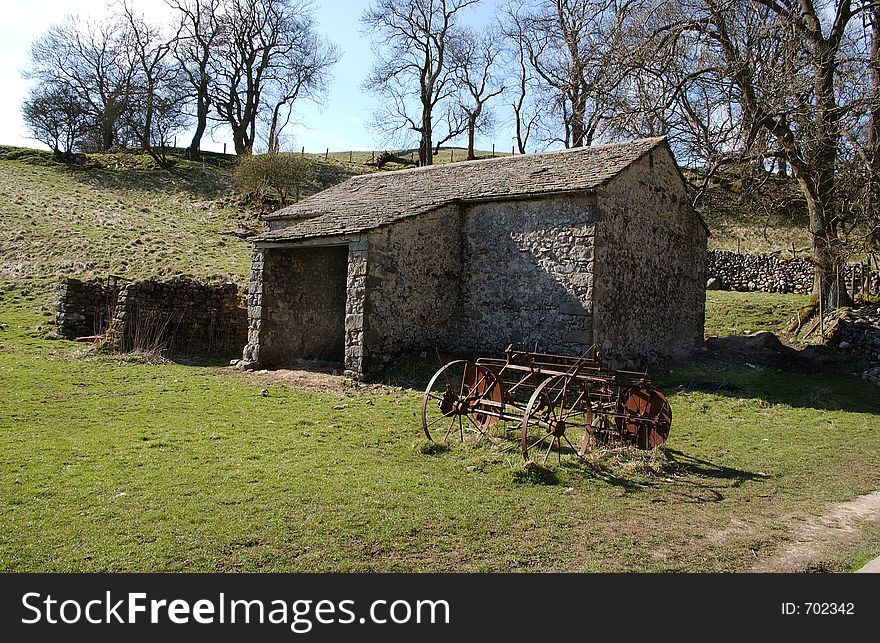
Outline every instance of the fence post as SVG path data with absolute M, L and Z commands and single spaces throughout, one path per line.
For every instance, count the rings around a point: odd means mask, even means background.
M 326 148 L 325 155 L 325 161 L 327 161 L 329 156 L 329 148 Z
M 372 162 L 375 163 L 375 151 L 372 151 L 372 155 L 371 153 L 372 158 Z
M 352 162 L 353 152 L 354 151 L 350 151 L 349 157 L 349 161 L 350 163 Z
M 302 146 L 301 151 L 301 159 L 304 158 L 304 146 Z
M 223 145 L 223 154 L 226 155 L 227 151 L 227 145 L 225 142 Z
M 450 152 L 450 162 L 453 162 L 454 158 L 454 149 L 451 149 Z
M 492 158 L 495 158 L 495 143 L 493 143 L 492 148 Z

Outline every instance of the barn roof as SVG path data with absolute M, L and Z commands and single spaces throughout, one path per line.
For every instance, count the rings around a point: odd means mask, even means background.
M 530 196 L 550 193 L 594 190 L 618 174 L 646 153 L 665 143 L 665 137 L 654 137 L 623 143 L 591 146 L 537 154 L 512 156 L 431 166 L 356 176 L 266 217 L 280 225 L 289 220 L 289 225 L 253 238 L 253 242 L 291 241 L 319 237 L 354 234 L 389 224 L 400 219 L 421 214 L 451 203 L 494 198 Z

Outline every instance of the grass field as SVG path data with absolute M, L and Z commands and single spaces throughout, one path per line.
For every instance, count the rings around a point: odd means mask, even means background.
M 779 334 L 785 331 L 788 324 L 796 315 L 798 310 L 806 304 L 810 297 L 806 295 L 753 292 L 707 291 L 707 298 L 705 332 L 706 336 L 718 336 L 739 335 L 763 331 L 769 331 Z
M 340 377 L 335 388 L 317 394 L 269 384 L 263 397 L 264 382 L 217 365 L 152 364 L 84 353 L 81 345 L 32 337 L 31 330 L 43 321 L 38 298 L 7 292 L 2 306 L 0 340 L 0 568 L 4 571 L 170 571 L 174 570 L 461 571 L 465 570 L 534 571 L 726 571 L 746 569 L 784 546 L 803 516 L 821 513 L 826 505 L 880 488 L 880 443 L 876 387 L 851 378 L 838 379 L 787 372 L 693 368 L 661 375 L 676 416 L 667 449 L 648 459 L 609 453 L 583 464 L 552 465 L 548 476 L 534 482 L 524 475 L 518 456 L 489 445 L 459 445 L 432 455 L 425 455 L 417 417 L 420 395 L 416 389 L 393 387 L 355 388 Z M 878 551 L 880 536 L 875 528 L 855 544 L 834 551 L 822 563 L 829 569 L 846 569 Z

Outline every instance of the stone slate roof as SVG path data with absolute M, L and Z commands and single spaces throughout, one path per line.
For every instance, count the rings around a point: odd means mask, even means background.
M 392 223 L 400 219 L 425 213 L 451 203 L 509 196 L 537 195 L 557 192 L 592 191 L 608 181 L 646 153 L 665 143 L 665 136 L 624 143 L 592 146 L 538 154 L 512 156 L 423 167 L 357 176 L 266 217 L 279 225 L 290 219 L 290 225 L 253 237 L 253 242 L 291 241 L 319 237 L 354 234 Z

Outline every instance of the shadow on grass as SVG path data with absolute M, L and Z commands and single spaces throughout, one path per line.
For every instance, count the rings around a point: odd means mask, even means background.
M 762 400 L 771 404 L 828 411 L 842 411 L 880 415 L 880 398 L 876 385 L 859 379 L 852 374 L 843 372 L 807 373 L 799 371 L 764 368 L 740 368 L 719 369 L 703 366 L 685 368 L 671 376 L 664 376 L 659 384 L 661 389 L 671 394 L 673 388 L 682 391 L 699 391 L 730 398 Z
M 765 481 L 768 476 L 721 465 L 674 450 L 664 449 L 662 461 L 651 466 L 643 456 L 646 452 L 636 451 L 629 454 L 625 451 L 607 458 L 578 460 L 570 459 L 560 466 L 571 476 L 600 480 L 611 486 L 620 488 L 626 493 L 634 493 L 652 490 L 676 497 L 680 502 L 691 503 L 717 502 L 723 500 L 722 490 L 737 487 L 747 481 Z M 655 502 L 667 502 L 662 498 L 657 498 Z
M 710 478 L 733 481 L 732 487 L 738 487 L 745 481 L 765 480 L 770 477 L 765 474 L 760 474 L 721 465 L 686 454 L 676 450 L 666 449 L 665 453 L 674 471 L 706 479 Z
M 90 167 L 67 167 L 68 171 L 73 178 L 83 184 L 96 189 L 122 191 L 132 190 L 157 193 L 182 192 L 194 198 L 210 199 L 215 198 L 228 191 L 230 178 L 223 171 L 211 166 L 202 167 L 189 162 L 181 162 L 176 166 L 166 170 L 155 168 L 135 168 L 113 169 Z

